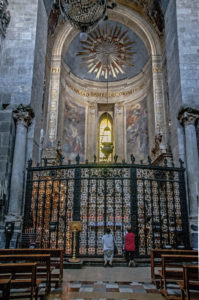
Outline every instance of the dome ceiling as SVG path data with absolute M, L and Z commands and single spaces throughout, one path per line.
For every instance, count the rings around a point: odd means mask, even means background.
M 133 32 L 128 28 L 122 24 L 110 20 L 105 22 L 101 22 L 99 26 L 94 31 L 87 35 L 86 39 L 82 40 L 80 34 L 75 37 L 68 48 L 64 58 L 65 62 L 70 68 L 72 73 L 79 78 L 97 81 L 116 81 L 134 77 L 140 73 L 147 62 L 149 58 L 146 47 L 141 39 Z

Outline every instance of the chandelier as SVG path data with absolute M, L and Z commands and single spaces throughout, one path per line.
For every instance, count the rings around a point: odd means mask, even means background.
M 71 25 L 73 26 L 82 32 L 90 32 L 96 27 L 100 20 L 107 19 L 107 8 L 114 8 L 116 5 L 115 0 L 109 1 L 111 0 L 59 0 L 60 10 L 64 18 L 70 21 Z
M 103 137 L 102 142 L 101 152 L 104 154 L 104 160 L 107 161 L 108 161 L 110 154 L 112 154 L 114 146 L 113 146 L 111 130 L 108 124 L 109 123 L 108 110 L 108 77 L 109 73 L 108 62 L 108 56 L 107 59 L 107 68 L 108 72 L 107 77 L 107 105 L 106 118 L 106 122 L 107 124 L 105 128 L 104 129 Z

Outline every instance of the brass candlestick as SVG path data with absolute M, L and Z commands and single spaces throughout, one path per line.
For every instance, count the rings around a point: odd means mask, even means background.
M 72 230 L 73 234 L 73 254 L 72 258 L 69 259 L 69 262 L 75 263 L 80 262 L 80 259 L 76 257 L 76 235 L 78 231 L 79 233 L 82 229 L 82 225 L 80 221 L 73 221 L 69 222 L 69 228 L 71 232 Z

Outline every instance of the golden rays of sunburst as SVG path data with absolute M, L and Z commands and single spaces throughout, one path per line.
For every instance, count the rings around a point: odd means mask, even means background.
M 133 64 L 131 62 L 133 55 L 137 52 L 133 52 L 132 49 L 134 42 L 129 40 L 128 34 L 128 30 L 122 31 L 122 28 L 117 25 L 109 27 L 107 23 L 106 26 L 102 27 L 98 26 L 96 30 L 88 34 L 87 41 L 81 41 L 82 47 L 82 51 L 78 52 L 77 55 L 82 57 L 82 66 L 86 66 L 88 70 L 88 73 L 95 75 L 96 80 L 103 76 L 106 80 L 110 76 L 116 79 L 120 74 L 125 74 L 127 66 L 133 67 Z

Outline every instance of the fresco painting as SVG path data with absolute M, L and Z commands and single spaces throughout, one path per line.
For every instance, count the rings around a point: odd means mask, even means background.
M 65 102 L 64 123 L 64 131 L 63 148 L 64 156 L 70 160 L 74 161 L 76 157 L 79 153 L 80 157 L 80 161 L 84 161 L 85 136 L 85 109 L 82 107 L 68 101 Z
M 146 99 L 138 103 L 127 106 L 126 115 L 127 142 L 127 156 L 129 160 L 130 154 L 134 154 L 135 158 L 144 160 L 147 158 L 148 152 L 148 127 L 147 112 Z

